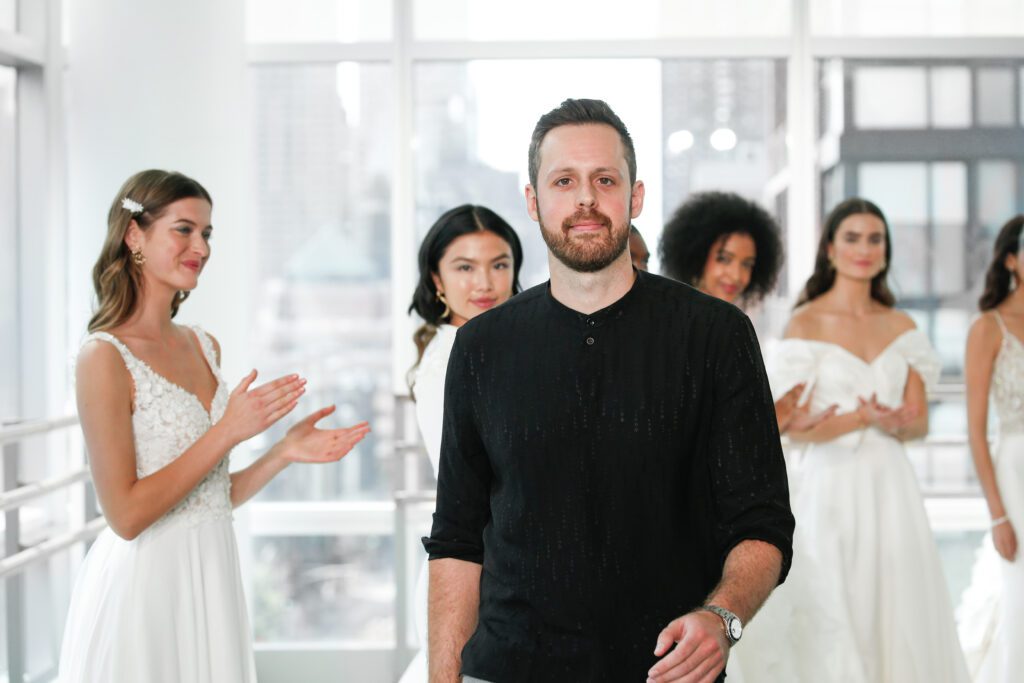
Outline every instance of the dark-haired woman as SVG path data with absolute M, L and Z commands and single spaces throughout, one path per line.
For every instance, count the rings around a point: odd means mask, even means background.
M 756 304 L 772 291 L 782 265 L 782 247 L 777 223 L 762 207 L 734 193 L 711 191 L 694 194 L 678 208 L 664 228 L 659 246 L 662 266 L 665 275 L 698 288 L 705 293 L 731 303 L 747 306 Z M 776 400 L 776 414 L 781 434 L 789 429 L 808 430 L 834 413 L 834 408 L 830 407 L 816 414 L 811 413 L 806 405 L 797 405 L 805 388 L 802 384 L 793 387 Z
M 121 187 L 109 211 L 107 237 L 93 272 L 98 304 L 77 361 L 77 403 L 95 489 L 108 524 L 87 553 L 72 594 L 57 678 L 68 683 L 255 682 L 251 639 L 232 523 L 232 508 L 245 502 L 292 462 L 332 462 L 344 456 L 369 430 L 365 423 L 346 429 L 320 430 L 314 424 L 334 409 L 320 409 L 288 430 L 287 435 L 251 466 L 229 473 L 228 457 L 232 447 L 261 432 L 295 409 L 306 381 L 292 374 L 253 388 L 255 369 L 230 393 L 219 368 L 220 349 L 215 339 L 199 328 L 177 325 L 172 320 L 188 293 L 195 288 L 210 256 L 212 199 L 199 183 L 178 173 L 150 170 L 134 175 Z
M 774 390 L 783 391 L 800 382 L 814 387 L 813 409 L 836 403 L 840 411 L 808 431 L 789 430 L 790 439 L 805 446 L 791 470 L 793 511 L 797 521 L 798 555 L 781 594 L 793 607 L 785 638 L 792 649 L 789 662 L 764 663 L 759 680 L 838 681 L 860 683 L 934 683 L 967 681 L 967 673 L 957 637 L 950 599 L 915 475 L 902 443 L 925 436 L 928 428 L 926 389 L 938 379 L 940 364 L 925 335 L 916 329 L 911 317 L 897 310 L 886 280 L 892 253 L 888 226 L 880 208 L 861 198 L 839 203 L 826 220 L 815 265 L 772 365 Z M 774 666 L 796 666 L 782 675 Z
M 1017 531 L 1024 528 L 1024 341 L 1024 261 L 1020 248 L 1024 215 L 1018 215 L 1005 224 L 997 236 L 979 307 L 982 313 L 969 329 L 965 365 L 969 443 L 991 518 L 991 526 L 976 564 L 971 588 L 965 593 L 961 611 L 961 634 L 973 681 L 989 683 L 1007 683 L 1019 680 L 1024 672 L 1024 564 L 1020 559 Z M 990 399 L 999 418 L 999 438 L 993 455 L 987 439 Z
M 466 204 L 447 211 L 433 225 L 422 242 L 418 255 L 419 279 L 409 311 L 417 313 L 424 323 L 413 336 L 419 356 L 411 374 L 410 386 L 416 401 L 417 420 L 435 476 L 439 466 L 446 368 L 458 328 L 473 318 L 503 303 L 521 290 L 518 278 L 522 263 L 522 247 L 516 232 L 504 219 L 485 207 Z M 426 563 L 424 561 L 417 587 L 417 629 L 422 647 L 401 678 L 402 683 L 427 682 L 426 641 Z

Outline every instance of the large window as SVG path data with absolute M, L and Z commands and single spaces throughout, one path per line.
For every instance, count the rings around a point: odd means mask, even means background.
M 392 445 L 393 402 L 390 381 L 390 189 L 392 173 L 391 133 L 393 105 L 389 65 L 341 63 L 317 65 L 255 67 L 250 71 L 251 123 L 259 290 L 252 299 L 258 323 L 255 360 L 267 378 L 294 371 L 310 379 L 301 411 L 335 403 L 338 411 L 325 422 L 338 426 L 369 419 L 374 431 L 337 465 L 293 467 L 281 474 L 258 496 L 255 506 L 273 503 L 278 514 L 304 515 L 289 504 L 390 499 L 394 488 Z M 393 636 L 393 557 L 388 540 L 377 537 L 328 538 L 310 522 L 272 533 L 253 522 L 253 620 L 258 640 L 387 640 Z M 278 440 L 291 420 L 285 420 L 268 431 L 252 451 Z

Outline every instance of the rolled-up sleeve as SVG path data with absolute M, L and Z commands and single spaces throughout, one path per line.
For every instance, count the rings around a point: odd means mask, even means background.
M 450 558 L 482 563 L 484 555 L 483 532 L 490 520 L 490 490 L 492 472 L 480 431 L 475 402 L 480 385 L 479 366 L 461 330 L 456 338 L 449 360 L 445 383 L 443 420 L 436 506 L 430 535 L 422 540 L 430 560 Z
M 715 539 L 723 563 L 731 550 L 743 540 L 759 540 L 770 543 L 781 551 L 783 559 L 779 582 L 783 581 L 788 572 L 792 558 L 792 541 L 795 522 L 790 508 L 787 476 L 771 393 L 755 332 L 746 316 L 737 313 L 722 320 L 723 332 L 715 351 L 713 401 L 708 463 Z

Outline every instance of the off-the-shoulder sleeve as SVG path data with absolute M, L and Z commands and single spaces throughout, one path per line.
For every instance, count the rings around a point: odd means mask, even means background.
M 938 383 L 942 368 L 940 359 L 925 333 L 918 329 L 914 329 L 904 334 L 897 342 L 898 349 L 912 369 L 920 375 L 927 391 L 932 391 Z
M 818 355 L 813 344 L 801 339 L 792 338 L 772 341 L 765 344 L 765 358 L 773 399 L 777 400 L 795 385 L 811 381 L 817 371 Z

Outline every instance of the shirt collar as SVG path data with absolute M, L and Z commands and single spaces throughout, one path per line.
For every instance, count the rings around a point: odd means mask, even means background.
M 575 310 L 558 301 L 551 293 L 551 284 L 550 280 L 546 283 L 545 297 L 549 304 L 549 308 L 558 319 L 577 327 L 597 327 L 622 318 L 647 284 L 648 274 L 633 267 L 634 280 L 630 289 L 621 297 L 611 304 L 599 310 L 589 314 L 583 313 Z

